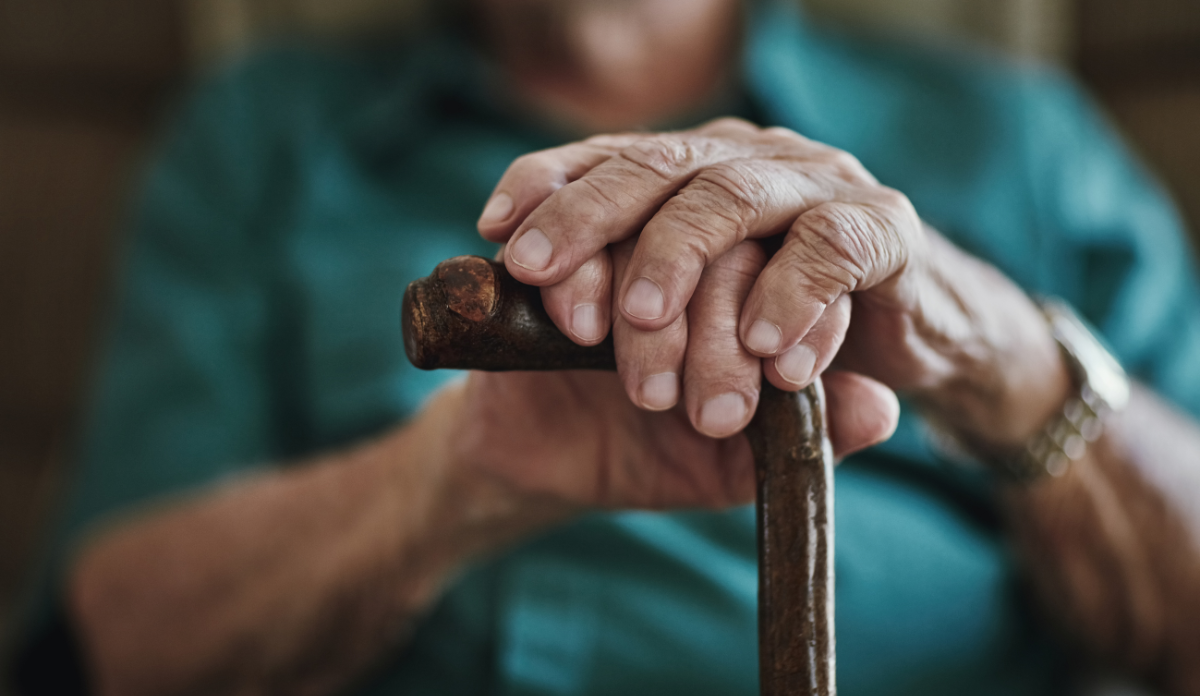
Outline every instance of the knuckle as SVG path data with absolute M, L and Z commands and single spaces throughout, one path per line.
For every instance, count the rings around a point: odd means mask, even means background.
M 847 292 L 855 286 L 854 274 L 844 267 L 815 260 L 820 256 L 802 245 L 789 245 L 780 250 L 772 260 L 774 281 L 770 285 L 769 293 L 780 298 L 787 304 L 797 305 L 815 298 L 827 303 L 840 294 Z
M 805 262 L 806 272 L 821 277 L 825 288 L 848 292 L 857 288 L 867 276 L 879 251 L 877 223 L 858 206 L 840 203 L 827 203 L 813 209 L 801 217 L 801 233 L 796 244 L 790 245 Z
M 744 131 L 750 133 L 756 133 L 763 129 L 745 119 L 739 119 L 734 116 L 724 116 L 726 117 L 716 120 L 721 127 L 730 128 L 737 131 Z
M 706 201 L 709 208 L 723 212 L 724 216 L 737 221 L 735 239 L 739 241 L 747 237 L 751 230 L 762 216 L 762 211 L 767 207 L 770 187 L 746 160 L 730 160 L 705 169 L 696 176 L 689 188 L 695 188 L 698 193 L 707 194 L 700 198 Z
M 521 155 L 514 160 L 509 166 L 505 174 L 506 178 L 516 177 L 521 178 L 527 177 L 537 172 L 542 171 L 543 167 L 539 162 L 545 156 L 543 152 L 535 152 Z
M 659 222 L 670 234 L 674 247 L 669 255 L 664 255 L 672 265 L 704 268 L 720 257 L 735 241 L 729 238 L 736 235 L 741 222 L 723 210 L 708 210 L 703 207 L 680 202 L 669 206 L 663 213 Z
M 763 134 L 776 138 L 781 138 L 786 139 L 795 143 L 809 143 L 809 140 L 794 130 L 780 126 L 775 126 L 764 129 Z
M 848 169 L 861 168 L 861 164 L 855 156 L 844 150 L 833 148 L 829 155 L 829 160 L 831 164 Z
M 874 179 L 858 158 L 846 151 L 835 148 L 825 148 L 815 159 L 831 170 L 834 176 L 849 183 L 874 183 Z
M 716 130 L 734 130 L 748 132 L 757 132 L 761 129 L 756 125 L 744 119 L 735 117 L 720 117 L 706 124 L 705 128 L 710 128 Z
M 873 218 L 880 229 L 881 237 L 891 239 L 899 245 L 912 241 L 914 232 L 922 228 L 920 218 L 910 199 L 902 193 L 889 187 L 878 186 L 864 202 L 862 208 Z
M 766 253 L 762 246 L 753 242 L 742 242 L 725 253 L 713 263 L 713 267 L 746 279 L 751 282 L 758 277 L 766 264 Z
M 765 266 L 768 259 L 767 253 L 762 245 L 754 241 L 743 241 L 732 248 L 724 255 L 734 263 L 752 269 L 757 273 Z
M 730 116 L 727 116 L 716 119 L 716 122 L 720 124 L 734 126 L 749 130 L 759 130 L 758 126 L 747 120 L 742 118 Z
M 579 186 L 573 187 L 580 195 L 581 201 L 572 201 L 570 215 L 573 222 L 581 226 L 590 227 L 607 219 L 612 211 L 622 209 L 631 202 L 624 196 L 620 195 L 620 190 L 606 185 L 592 177 L 584 177 L 575 182 Z
M 876 192 L 877 204 L 886 210 L 889 214 L 899 217 L 901 216 L 916 215 L 915 210 L 909 198 L 899 191 L 890 187 L 880 186 Z
M 566 169 L 561 158 L 561 153 L 554 150 L 544 150 L 523 155 L 517 158 L 506 173 L 505 177 L 522 185 L 538 189 L 545 188 L 548 192 L 552 192 L 560 188 L 567 183 Z
M 559 159 L 556 152 L 552 150 L 544 150 L 535 152 L 528 153 L 517 158 L 514 162 L 513 168 L 519 168 L 521 171 L 529 173 L 536 173 L 548 171 L 558 168 Z
M 848 152 L 841 150 L 836 150 L 831 159 L 831 164 L 838 169 L 854 176 L 857 178 L 861 178 L 866 174 L 866 170 L 858 158 Z
M 609 134 L 599 134 L 587 138 L 581 142 L 586 145 L 603 149 L 608 149 L 622 146 L 627 143 L 627 139 L 621 135 Z
M 567 287 L 571 293 L 583 297 L 592 297 L 602 294 L 608 287 L 611 274 L 607 255 L 603 250 L 585 261 L 575 272 L 559 285 L 549 286 L 556 289 L 560 285 Z
M 634 165 L 668 181 L 674 181 L 683 174 L 693 170 L 701 157 L 692 140 L 674 135 L 665 135 L 639 140 L 621 151 L 620 156 Z
M 918 221 L 917 209 L 913 206 L 912 202 L 905 194 L 888 187 L 884 186 L 880 192 L 884 213 L 888 221 L 893 223 L 893 227 L 906 228 L 908 222 Z

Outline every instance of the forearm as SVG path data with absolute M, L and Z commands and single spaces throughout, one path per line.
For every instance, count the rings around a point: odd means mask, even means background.
M 1061 478 L 1047 478 L 1028 486 L 1008 485 L 1001 495 L 1012 533 L 1027 571 L 1044 604 L 1070 636 L 1098 658 L 1150 677 L 1171 694 L 1200 694 L 1200 531 L 1200 510 L 1195 497 L 1200 486 L 1200 427 L 1143 388 L 1135 389 L 1128 410 L 1109 420 L 1105 435 Z
M 1060 478 L 1047 477 L 1030 485 L 1004 484 L 1001 497 L 1024 568 L 1050 611 L 1060 620 L 1061 626 L 1096 657 L 1155 678 L 1178 694 L 1200 694 L 1200 565 L 1200 508 L 1194 501 L 1200 486 L 1200 425 L 1173 411 L 1145 388 L 1137 389 L 1127 409 L 1109 419 L 1104 436 Z M 922 289 L 925 305 L 935 308 L 915 332 L 945 364 L 940 376 L 917 394 L 933 417 L 971 447 L 986 452 L 1012 455 L 1061 409 L 1075 388 L 1059 349 L 1036 305 L 992 267 L 934 237 L 939 272 Z
M 83 641 L 98 692 L 107 694 L 331 692 L 403 639 L 415 618 L 435 599 L 441 587 L 464 560 L 501 542 L 533 523 L 511 513 L 512 501 L 492 482 L 458 475 L 447 453 L 456 390 L 441 394 L 414 423 L 377 441 L 291 469 L 229 484 L 196 498 L 144 513 L 96 537 L 80 556 L 69 585 L 69 609 Z

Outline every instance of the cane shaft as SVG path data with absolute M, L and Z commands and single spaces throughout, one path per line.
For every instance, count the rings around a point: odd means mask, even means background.
M 763 696 L 831 696 L 834 692 L 832 455 L 825 429 L 822 393 L 818 384 L 794 394 L 764 384 L 758 410 L 747 431 L 754 453 L 758 480 L 759 626 L 760 682 Z M 529 370 L 616 369 L 611 336 L 595 347 L 578 347 L 556 328 L 542 307 L 539 289 L 523 285 L 510 276 L 502 264 L 477 257 L 456 257 L 440 264 L 431 276 L 411 283 L 405 294 L 402 318 L 406 350 L 412 363 L 422 369 L 450 368 L 495 371 Z
M 765 383 L 754 419 L 746 431 L 754 452 L 758 482 L 757 515 L 759 570 L 759 633 L 760 693 L 764 696 L 831 695 L 835 692 L 832 451 L 825 433 L 820 382 L 799 393 L 784 392 Z

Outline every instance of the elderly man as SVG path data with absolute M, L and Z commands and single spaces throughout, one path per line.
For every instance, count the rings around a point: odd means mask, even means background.
M 1200 694 L 1200 427 L 1200 289 L 1176 217 L 1077 93 L 1056 77 L 968 55 L 941 55 L 829 36 L 811 29 L 788 3 L 723 0 L 473 0 L 437 39 L 406 47 L 274 51 L 207 83 L 186 107 L 148 180 L 73 490 L 18 672 L 26 693 L 71 687 L 105 693 L 753 694 L 756 687 L 752 464 L 744 436 L 763 379 L 786 390 L 824 379 L 835 448 L 846 460 L 837 473 L 839 682 L 842 694 L 1062 694 L 1094 664 L 1143 678 L 1171 694 Z M 394 317 L 403 285 L 451 254 L 494 252 L 475 227 L 520 280 L 540 286 L 555 323 L 581 345 L 614 333 L 620 374 L 472 374 L 443 388 L 405 364 Z M 1026 293 L 1063 297 L 1102 330 L 1136 382 L 1132 385 L 1062 302 L 1039 307 Z M 63 676 L 74 654 L 83 669 L 72 685 Z

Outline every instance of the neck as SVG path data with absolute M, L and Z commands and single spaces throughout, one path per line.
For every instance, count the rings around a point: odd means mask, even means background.
M 735 0 L 476 0 L 484 41 L 509 78 L 516 101 L 530 106 L 538 115 L 575 131 L 592 133 L 639 129 L 674 121 L 712 101 L 729 78 L 729 69 L 740 32 L 740 4 Z

